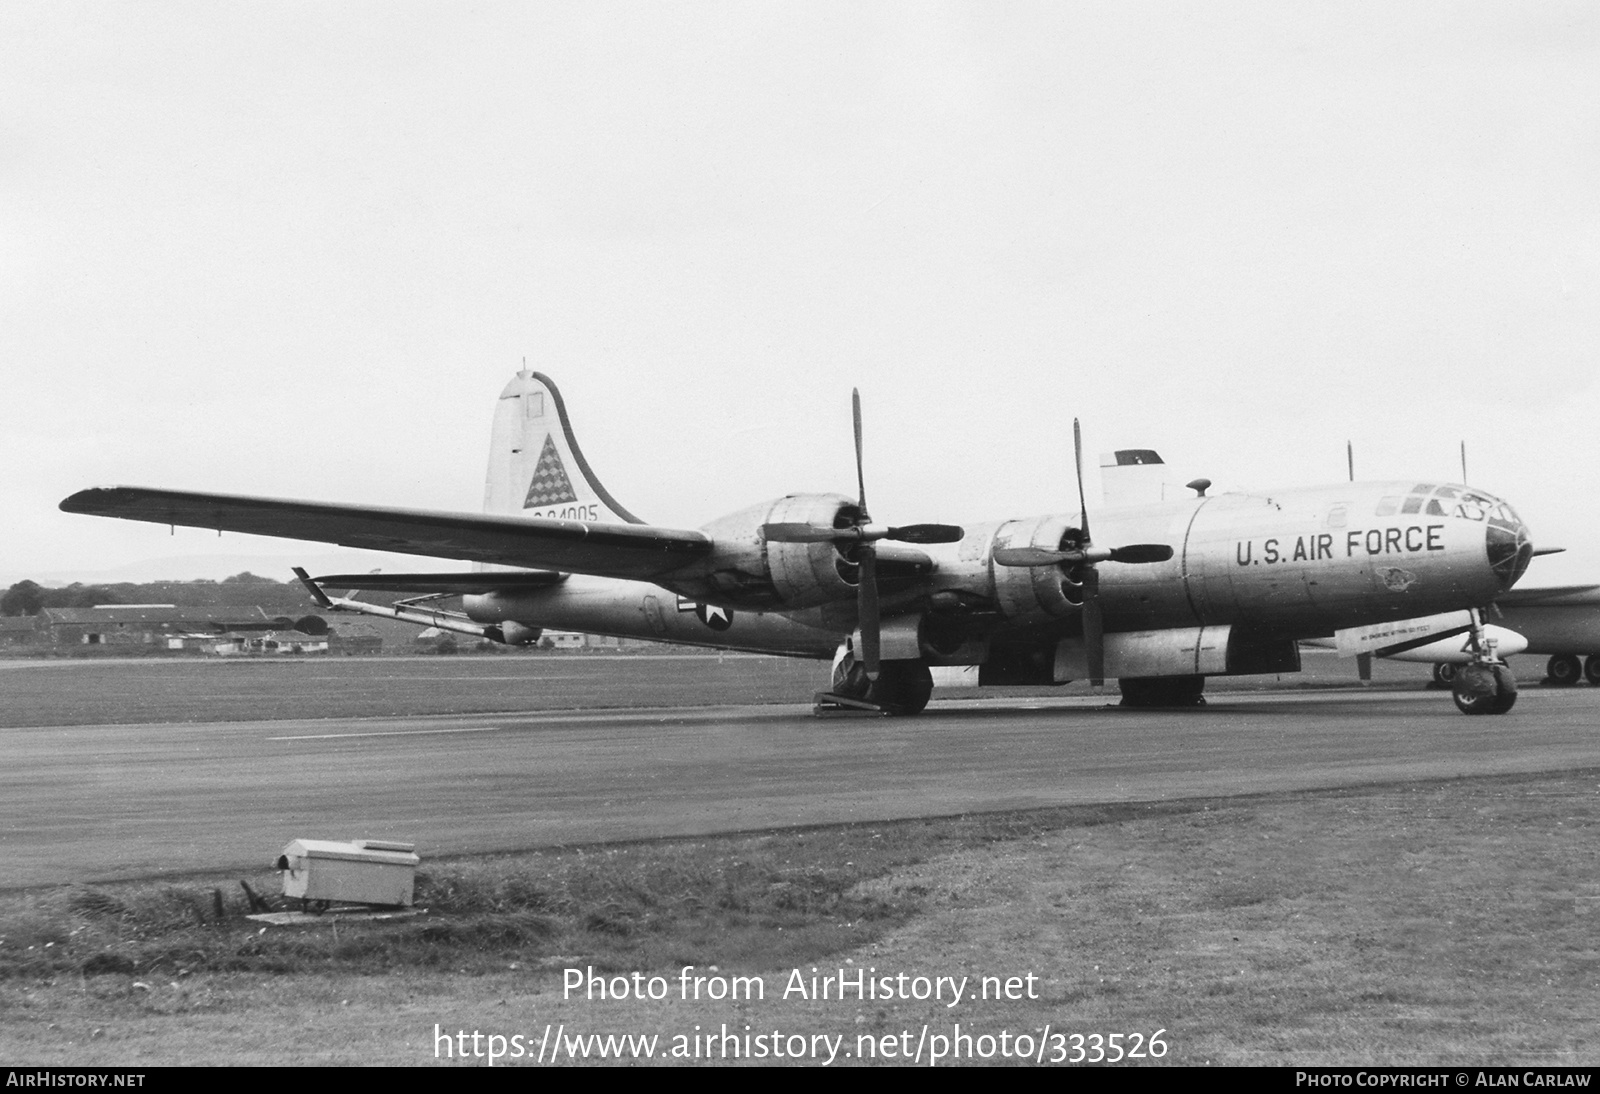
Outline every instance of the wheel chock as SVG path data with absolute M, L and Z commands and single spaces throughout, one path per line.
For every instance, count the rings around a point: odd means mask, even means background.
M 881 706 L 866 701 L 828 692 L 819 692 L 814 695 L 813 716 L 818 717 L 884 717 L 890 713 Z

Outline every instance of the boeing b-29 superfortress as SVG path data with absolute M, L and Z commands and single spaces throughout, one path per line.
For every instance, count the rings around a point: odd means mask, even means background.
M 458 574 L 332 575 L 307 580 L 323 607 L 392 616 L 513 644 L 531 643 L 548 627 L 834 661 L 829 703 L 896 714 L 917 714 L 930 699 L 933 666 L 975 666 L 980 686 L 1118 680 L 1125 706 L 1179 706 L 1200 704 L 1206 676 L 1298 672 L 1300 642 L 1391 621 L 1466 610 L 1470 662 L 1455 675 L 1454 702 L 1466 713 L 1505 713 L 1517 698 L 1514 679 L 1485 637 L 1481 610 L 1512 588 L 1535 553 L 1525 526 L 1506 502 L 1465 485 L 1405 480 L 1208 495 L 1202 481 L 1182 500 L 1105 508 L 1091 517 L 1083 501 L 1081 444 L 1077 447 L 1080 511 L 970 524 L 882 525 L 869 516 L 861 466 L 862 420 L 854 400 L 858 495 L 794 494 L 752 506 L 692 531 L 645 524 L 603 489 L 578 447 L 560 392 L 547 377 L 524 369 L 503 390 L 496 409 L 483 515 L 121 487 L 82 490 L 61 502 L 64 511 L 473 561 L 478 568 Z M 358 588 L 420 594 L 393 607 L 328 596 L 325 590 Z M 445 611 L 437 601 L 460 595 L 462 611 Z

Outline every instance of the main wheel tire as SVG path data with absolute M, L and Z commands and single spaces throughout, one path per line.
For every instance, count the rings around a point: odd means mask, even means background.
M 832 691 L 836 694 L 874 704 L 894 715 L 914 715 L 924 710 L 931 697 L 933 682 L 929 667 L 920 661 L 882 661 L 877 681 L 868 680 L 864 667 L 850 652 L 835 663 L 832 679 Z
M 1435 663 L 1432 668 L 1432 676 L 1434 683 L 1443 687 L 1452 687 L 1458 671 L 1458 666 L 1450 663 Z
M 1203 694 L 1205 676 L 1188 676 L 1133 678 L 1120 678 L 1118 682 L 1122 694 L 1121 705 L 1132 708 L 1192 707 L 1205 705 Z
M 896 715 L 914 715 L 923 711 L 931 698 L 933 683 L 930 668 L 921 661 L 889 661 L 882 663 L 879 677 L 869 695 L 869 700 Z
M 1518 688 L 1515 677 L 1509 666 L 1503 663 L 1494 665 L 1494 672 L 1497 688 L 1496 699 L 1489 712 L 1493 714 L 1504 714 L 1510 711 L 1517 701 Z
M 1554 686 L 1568 687 L 1578 684 L 1585 674 L 1585 667 L 1577 655 L 1555 655 L 1550 658 L 1547 664 L 1546 684 Z
M 1457 674 L 1452 693 L 1455 704 L 1461 712 L 1469 715 L 1504 714 L 1515 705 L 1517 694 L 1516 681 L 1508 666 L 1502 664 L 1471 664 L 1461 667 Z
M 1588 655 L 1585 661 L 1584 672 L 1585 678 L 1593 685 L 1600 686 L 1600 653 Z

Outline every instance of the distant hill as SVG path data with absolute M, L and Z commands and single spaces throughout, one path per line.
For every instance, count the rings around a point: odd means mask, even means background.
M 245 571 L 283 581 L 294 581 L 291 568 L 299 564 L 312 574 L 366 572 L 377 569 L 387 572 L 460 572 L 470 568 L 467 563 L 351 549 L 303 554 L 219 554 L 166 557 L 139 561 L 107 569 L 36 572 L 0 571 L 0 590 L 26 579 L 48 587 L 63 587 L 73 583 L 106 585 L 111 584 L 202 580 L 218 581 Z
M 103 605 L 161 604 L 185 608 L 261 608 L 269 614 L 304 614 L 314 605 L 298 581 L 283 582 L 246 572 L 219 581 L 159 582 L 74 583 L 60 587 L 46 587 L 26 581 L 11 584 L 0 598 L 0 615 L 32 614 L 43 608 L 87 608 Z

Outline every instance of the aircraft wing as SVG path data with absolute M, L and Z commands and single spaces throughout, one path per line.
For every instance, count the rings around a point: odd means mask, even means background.
M 1563 606 L 1572 605 L 1600 604 L 1600 585 L 1573 585 L 1538 588 L 1517 588 L 1508 591 L 1496 599 L 1495 604 L 1506 606 L 1559 605 Z
M 713 541 L 701 531 L 660 528 L 641 524 L 612 525 L 575 521 L 387 508 L 219 494 L 195 493 L 120 486 L 82 490 L 59 503 L 65 512 L 337 544 L 366 549 L 649 581 L 671 572 L 710 552 Z

